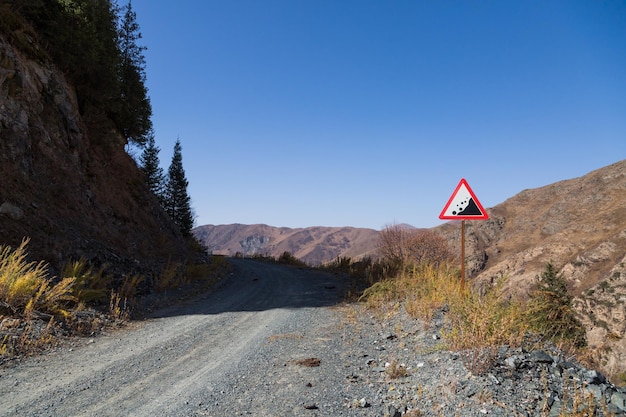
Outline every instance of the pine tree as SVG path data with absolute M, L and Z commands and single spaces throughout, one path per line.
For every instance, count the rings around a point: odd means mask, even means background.
M 160 148 L 156 146 L 154 135 L 152 129 L 147 136 L 146 144 L 140 157 L 141 168 L 146 176 L 146 183 L 153 194 L 158 198 L 161 205 L 164 206 L 165 180 L 165 176 L 163 170 L 160 166 L 159 156 Z
M 566 280 L 557 271 L 551 262 L 548 262 L 545 270 L 536 281 L 528 304 L 531 327 L 549 339 L 556 340 L 567 340 L 577 347 L 582 347 L 586 345 L 586 333 L 582 324 L 578 319 L 572 305 L 573 297 L 568 293 Z
M 174 147 L 174 151 L 171 163 L 168 171 L 168 175 L 165 193 L 165 210 L 180 229 L 183 236 L 190 238 L 194 220 L 191 208 L 191 201 L 187 191 L 188 182 L 185 175 L 182 162 L 182 146 L 178 138 Z
M 132 3 L 130 0 L 124 10 L 119 30 L 119 38 L 120 62 L 119 70 L 120 90 L 120 103 L 119 108 L 115 115 L 116 123 L 124 135 L 127 141 L 135 143 L 141 146 L 145 144 L 148 134 L 152 127 L 151 119 L 152 111 L 146 85 L 146 74 L 145 69 L 146 63 L 144 53 L 147 47 L 139 46 L 138 42 L 142 38 L 136 18 L 136 14 L 132 8 Z

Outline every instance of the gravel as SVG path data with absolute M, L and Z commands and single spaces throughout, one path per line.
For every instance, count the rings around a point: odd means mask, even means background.
M 451 352 L 444 349 L 440 336 L 446 314 L 440 310 L 429 324 L 409 317 L 399 304 L 374 312 L 359 304 L 341 302 L 345 284 L 338 277 L 304 268 L 287 267 L 234 259 L 235 273 L 217 289 L 188 304 L 163 310 L 145 322 L 131 324 L 126 330 L 78 343 L 73 348 L 0 368 L 0 416 L 217 416 L 471 416 L 558 416 L 562 411 L 581 406 L 573 402 L 586 397 L 597 415 L 626 415 L 626 391 L 611 384 L 599 373 L 585 368 L 553 347 L 529 351 L 507 347 L 475 352 Z

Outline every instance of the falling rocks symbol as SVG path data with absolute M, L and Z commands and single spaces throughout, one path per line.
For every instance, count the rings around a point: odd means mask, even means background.
M 470 198 L 468 203 L 466 207 L 458 212 L 455 210 L 451 213 L 454 215 L 479 215 L 477 216 L 483 215 L 482 211 L 481 211 L 472 198 Z

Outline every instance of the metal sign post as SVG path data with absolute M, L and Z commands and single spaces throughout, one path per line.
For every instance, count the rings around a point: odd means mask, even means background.
M 441 220 L 461 220 L 461 284 L 463 288 L 465 284 L 465 220 L 487 220 L 489 217 L 486 211 L 481 204 L 465 179 L 461 179 L 459 183 L 439 216 Z
M 461 223 L 461 287 L 464 288 L 465 286 L 465 220 L 462 220 Z

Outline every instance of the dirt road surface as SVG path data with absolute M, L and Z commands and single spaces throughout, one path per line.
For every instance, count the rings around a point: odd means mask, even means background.
M 216 416 L 252 415 L 259 416 L 316 415 L 323 403 L 327 413 L 341 410 L 344 393 L 332 391 L 339 389 L 345 376 L 326 367 L 322 376 L 312 367 L 298 366 L 298 360 L 332 356 L 337 333 L 341 331 L 340 320 L 333 306 L 341 301 L 342 283 L 332 275 L 300 268 L 275 265 L 246 260 L 234 260 L 234 272 L 218 288 L 192 302 L 161 311 L 145 321 L 132 323 L 125 329 L 84 342 L 79 346 L 10 365 L 0 370 L 0 416 Z M 327 337 L 330 331 L 336 336 Z

